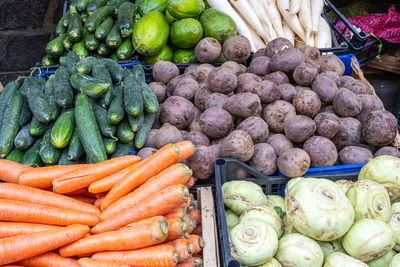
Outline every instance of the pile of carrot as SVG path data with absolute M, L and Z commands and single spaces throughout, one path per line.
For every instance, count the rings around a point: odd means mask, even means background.
M 0 160 L 0 180 L 6 182 L 0 184 L 0 266 L 50 266 L 67 267 L 128 266 L 181 266 L 202 266 L 202 249 L 205 245 L 201 235 L 201 217 L 200 210 L 194 208 L 194 197 L 188 192 L 195 182 L 191 169 L 181 162 L 194 154 L 194 145 L 189 140 L 173 144 L 168 144 L 149 157 L 143 160 L 136 156 L 125 156 L 94 164 L 90 164 L 33 168 L 6 160 Z

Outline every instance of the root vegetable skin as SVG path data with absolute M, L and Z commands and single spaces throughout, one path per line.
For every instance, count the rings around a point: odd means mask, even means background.
M 332 38 L 330 28 L 328 24 L 323 17 L 320 16 L 319 18 L 319 22 L 316 34 L 315 33 L 315 38 L 314 45 L 319 48 L 328 48 L 332 47 Z
M 300 23 L 299 19 L 298 19 L 297 15 L 290 15 L 289 8 L 290 10 L 290 5 L 289 0 L 279 0 L 278 2 L 277 0 L 277 5 L 283 17 L 291 29 L 305 42 L 306 42 L 306 35 L 304 30 Z
M 301 24 L 305 30 L 306 34 L 306 44 L 309 45 L 313 46 L 314 45 L 310 43 L 310 39 L 313 25 L 312 22 L 311 18 L 310 20 L 311 14 L 311 1 L 309 0 L 300 0 L 301 2 L 300 8 L 298 16 L 299 16 L 299 20 Z
M 282 26 L 283 28 L 282 27 L 283 32 L 283 36 L 289 40 L 292 44 L 293 46 L 295 42 L 295 35 L 294 33 L 287 23 L 284 21 Z
M 319 26 L 321 15 L 323 8 L 324 5 L 323 0 L 311 0 L 311 17 L 313 26 L 312 29 L 312 33 L 315 34 L 319 32 L 318 26 Z
M 257 16 L 263 24 L 267 27 L 269 36 L 270 36 L 271 40 L 267 40 L 268 42 L 271 41 L 277 37 L 277 35 L 274 29 L 271 21 L 270 18 L 265 9 L 265 4 L 258 0 L 248 0 L 249 3 L 256 14 Z
M 285 36 L 284 31 L 282 25 L 283 25 L 281 15 L 278 8 L 276 4 L 276 0 L 266 0 L 268 1 L 264 1 L 265 9 L 267 13 L 270 18 L 274 28 L 278 36 Z

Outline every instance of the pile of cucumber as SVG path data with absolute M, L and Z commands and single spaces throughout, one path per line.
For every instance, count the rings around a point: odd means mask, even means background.
M 8 83 L 0 95 L 0 158 L 6 158 L 26 165 L 37 166 L 60 164 L 64 165 L 82 163 L 94 163 L 103 161 L 109 158 L 127 155 L 136 148 L 140 148 L 144 146 L 149 132 L 156 118 L 159 105 L 156 97 L 145 80 L 145 74 L 141 65 L 136 65 L 131 69 L 124 69 L 113 60 L 108 58 L 100 59 L 90 56 L 81 61 L 76 52 L 70 51 L 65 56 L 55 74 L 48 77 L 47 81 L 42 77 L 36 79 L 32 76 L 27 76 L 20 87 L 17 80 Z
M 100 58 L 106 57 L 116 60 L 125 60 L 131 58 L 134 52 L 131 37 L 134 24 L 141 18 L 137 12 L 137 6 L 128 0 L 72 0 L 68 10 L 59 21 L 56 27 L 56 38 L 47 43 L 46 50 L 46 55 L 41 62 L 43 66 L 55 65 L 59 63 L 59 58 L 69 51 L 73 51 L 77 53 L 81 59 L 91 55 Z

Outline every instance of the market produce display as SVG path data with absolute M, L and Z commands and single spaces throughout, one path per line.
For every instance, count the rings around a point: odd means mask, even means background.
M 30 167 L 4 159 L 0 160 L 0 179 L 4 181 L 0 186 L 0 265 L 13 264 L 26 266 L 196 266 L 202 265 L 202 249 L 205 245 L 201 235 L 201 213 L 199 209 L 194 208 L 194 197 L 188 190 L 194 185 L 190 168 L 180 162 L 191 156 L 195 147 L 188 141 L 175 144 L 168 144 L 153 155 L 144 160 L 137 156 L 128 155 L 93 164 L 64 166 L 59 165 L 35 168 Z M 125 197 L 117 198 L 109 208 L 102 207 L 111 192 L 127 180 L 131 185 L 131 189 Z M 90 193 L 89 187 L 96 181 L 107 181 L 112 186 L 101 194 Z M 115 175 L 126 170 L 125 175 L 116 180 Z
M 226 208 L 225 215 L 230 237 L 231 256 L 245 266 L 300 266 L 304 267 L 357 266 L 396 266 L 400 263 L 398 256 L 399 248 L 398 237 L 399 195 L 394 196 L 393 191 L 399 190 L 399 185 L 392 182 L 399 174 L 400 158 L 384 155 L 372 160 L 364 166 L 355 182 L 343 180 L 333 181 L 322 178 L 300 178 L 291 179 L 286 186 L 285 197 L 274 195 L 265 196 L 261 187 L 255 183 L 243 180 L 226 181 L 221 188 L 222 196 Z

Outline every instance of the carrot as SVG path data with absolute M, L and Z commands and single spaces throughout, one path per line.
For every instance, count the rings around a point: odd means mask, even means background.
M 196 222 L 196 221 L 192 219 L 193 218 L 188 215 L 185 215 L 183 218 L 187 225 L 187 233 L 190 234 L 191 234 L 196 227 L 197 227 Z
M 23 185 L 14 184 L 6 183 L 0 183 L 0 199 L 5 199 L 26 202 L 60 208 L 68 209 L 96 214 L 100 213 L 99 209 L 89 204 L 77 200 L 70 197 L 61 195 L 43 190 Z
M 182 141 L 175 144 L 179 148 L 180 154 L 180 155 L 177 161 L 177 162 L 181 162 L 194 154 L 195 148 L 192 142 L 190 141 Z
M 201 214 L 200 210 L 196 209 L 193 209 L 192 211 L 187 214 L 188 215 L 193 219 L 195 220 L 196 224 L 197 225 L 201 225 Z
M 103 201 L 105 197 L 106 196 L 102 196 L 98 198 L 97 198 L 95 202 L 94 201 L 94 206 L 98 207 L 99 209 L 101 205 L 101 204 Z
M 192 170 L 182 163 L 178 163 L 173 165 L 169 167 L 150 179 L 141 186 L 134 191 L 123 197 L 109 206 L 109 207 L 102 212 L 101 217 L 101 221 L 114 216 L 122 210 L 134 207 L 140 203 L 150 195 L 156 193 L 161 189 L 174 184 L 185 184 L 192 175 Z
M 127 264 L 133 266 L 144 266 L 171 267 L 175 266 L 178 261 L 178 255 L 174 247 L 167 245 L 160 244 L 162 245 L 158 245 L 137 250 L 126 251 L 110 252 L 103 252 L 95 253 L 92 257 L 92 259 L 102 260 L 115 263 L 122 263 Z
M 85 194 L 88 192 L 87 188 L 83 188 L 69 193 L 67 193 L 64 195 L 71 196 Z
M 40 232 L 57 229 L 61 229 L 59 228 L 61 227 L 57 226 L 38 224 L 27 223 L 13 222 L 0 222 L 0 238 L 6 238 L 10 237 L 29 233 Z
M 180 262 L 175 266 L 180 267 L 195 267 L 195 263 L 193 258 L 191 256 L 187 261 L 181 262 Z
M 78 165 L 60 165 L 50 166 L 38 168 L 31 168 L 21 172 L 18 178 L 18 183 L 21 184 L 26 185 L 37 188 L 43 189 L 52 187 L 52 183 L 53 179 L 71 171 L 77 169 L 84 168 L 85 166 L 84 164 Z
M 185 235 L 187 231 L 187 225 L 183 218 L 181 217 L 174 217 L 172 218 L 168 218 L 167 220 L 169 227 L 168 238 L 167 236 L 166 241 L 169 241 L 174 240 L 181 237 Z
M 182 216 L 186 215 L 186 210 L 187 209 L 179 207 L 181 208 L 178 208 L 174 210 L 169 213 L 164 215 L 164 217 L 168 219 L 170 218 L 179 217 L 184 217 Z
M 189 259 L 190 259 L 194 251 L 194 247 L 192 243 L 185 239 L 181 238 L 165 243 L 165 244 L 173 246 L 176 250 L 178 254 L 179 262 L 188 260 Z
M 2 265 L 2 267 L 24 267 L 26 266 L 18 265 Z
M 81 225 L 72 225 L 59 229 L 36 233 L 32 233 L 8 238 L 0 239 L 0 264 L 6 264 L 15 262 L 36 256 L 53 250 L 82 238 L 89 231 L 89 227 L 86 225 Z
M 188 239 L 193 245 L 194 246 L 194 250 L 193 254 L 195 254 L 200 253 L 205 244 L 203 239 L 198 235 L 190 235 Z
M 78 262 L 80 267 L 129 267 L 129 265 L 121 263 L 112 263 L 104 261 L 91 259 L 92 258 L 82 258 L 78 260 Z
M 192 176 L 185 185 L 190 189 L 191 188 L 195 185 L 195 181 L 196 181 L 194 177 Z
M 14 183 L 18 183 L 18 177 L 22 171 L 29 169 L 33 169 L 32 167 L 21 164 L 16 162 L 4 159 L 0 159 L 0 180 L 7 182 Z
M 58 178 L 54 179 L 52 183 L 53 187 L 53 191 L 59 193 L 69 193 L 87 187 L 92 183 L 106 176 L 110 175 L 119 171 L 136 162 L 140 161 L 140 157 L 136 156 L 127 155 L 122 157 L 115 158 L 98 163 L 89 165 L 83 169 L 73 171 L 63 175 Z
M 176 184 L 168 187 L 158 192 L 148 196 L 148 198 L 144 200 L 138 205 L 132 208 L 123 210 L 115 216 L 101 222 L 91 229 L 91 233 L 95 234 L 118 229 L 131 223 L 150 217 L 166 214 L 175 209 L 183 202 L 187 201 L 188 193 L 188 189 L 184 185 Z
M 196 227 L 192 232 L 192 234 L 197 235 L 202 235 L 202 226 L 200 225 Z
M 73 243 L 59 249 L 60 256 L 67 257 L 85 255 L 89 255 L 95 252 L 105 251 L 132 250 L 150 246 L 163 242 L 166 238 L 168 234 L 168 224 L 165 218 L 161 216 L 157 216 L 134 223 L 117 231 L 112 231 L 90 236 L 79 240 Z
M 96 200 L 97 199 L 81 194 L 83 195 L 77 195 L 69 196 L 72 198 L 79 201 L 87 203 L 94 206 L 94 204 Z
M 59 208 L 17 201 L 0 199 L 0 221 L 26 222 L 65 226 L 78 223 L 92 226 L 97 224 L 99 220 L 98 216 L 92 213 L 82 212 L 70 209 Z
M 116 184 L 109 192 L 106 196 L 101 206 L 101 209 L 104 210 L 113 203 L 130 192 L 143 184 L 152 177 L 156 175 L 173 164 L 177 162 L 180 153 L 178 147 L 172 144 L 168 144 L 146 159 L 146 162 L 126 175 L 121 182 Z
M 61 257 L 59 254 L 52 252 L 47 252 L 47 253 L 30 258 L 29 258 L 17 263 L 24 266 L 35 267 L 55 267 L 53 266 L 62 267 L 79 267 L 78 261 L 77 261 L 73 259 Z

